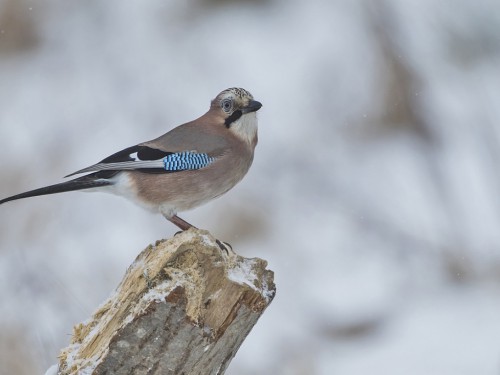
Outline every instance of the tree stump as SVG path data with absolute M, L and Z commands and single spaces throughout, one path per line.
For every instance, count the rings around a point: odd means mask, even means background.
M 267 262 L 258 258 L 246 259 L 236 254 L 230 249 L 222 249 L 207 231 L 191 229 L 175 236 L 171 239 L 159 241 L 143 250 L 128 269 L 123 279 L 112 296 L 102 304 L 89 320 L 74 327 L 71 344 L 60 353 L 57 375 L 79 374 L 108 375 L 134 374 L 138 375 L 193 374 L 223 374 L 243 341 L 275 295 L 274 275 L 272 271 L 266 270 Z

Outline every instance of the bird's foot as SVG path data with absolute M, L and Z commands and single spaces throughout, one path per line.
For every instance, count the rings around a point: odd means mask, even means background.
M 221 240 L 216 239 L 216 242 L 219 247 L 222 251 L 225 251 L 228 256 L 230 252 L 233 252 L 232 246 L 229 243 L 220 241 Z
M 171 216 L 165 215 L 163 216 L 176 225 L 181 229 L 181 231 L 177 231 L 174 235 L 175 236 L 191 228 L 197 228 L 175 215 Z M 220 241 L 221 240 L 216 239 L 216 242 L 219 247 L 223 252 L 224 250 L 228 256 L 230 252 L 233 252 L 232 246 L 228 243 Z

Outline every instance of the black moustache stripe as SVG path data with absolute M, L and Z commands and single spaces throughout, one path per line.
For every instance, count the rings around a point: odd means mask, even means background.
M 242 115 L 243 114 L 241 110 L 237 110 L 234 112 L 225 120 L 225 125 L 228 129 L 230 127 L 233 122 L 238 120 Z

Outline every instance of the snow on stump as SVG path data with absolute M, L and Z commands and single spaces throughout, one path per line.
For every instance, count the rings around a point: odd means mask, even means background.
M 229 250 L 221 250 L 216 241 L 207 231 L 191 229 L 175 236 L 171 239 L 159 241 L 143 251 L 129 268 L 115 292 L 94 314 L 90 320 L 75 327 L 70 346 L 61 351 L 58 374 L 91 374 L 95 375 L 148 374 L 223 374 L 243 341 L 275 295 L 274 273 L 266 269 L 267 263 L 260 259 L 246 259 Z

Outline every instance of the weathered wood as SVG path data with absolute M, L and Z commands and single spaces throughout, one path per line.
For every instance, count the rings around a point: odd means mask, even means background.
M 223 374 L 243 341 L 273 298 L 275 293 L 272 271 L 266 270 L 267 263 L 259 258 L 247 259 L 220 248 L 213 237 L 206 231 L 192 229 L 181 233 L 168 240 L 162 240 L 144 250 L 129 268 L 115 292 L 94 314 L 90 320 L 75 327 L 70 346 L 61 351 L 58 375 L 79 374 L 110 375 L 133 374 L 141 375 L 172 374 Z

